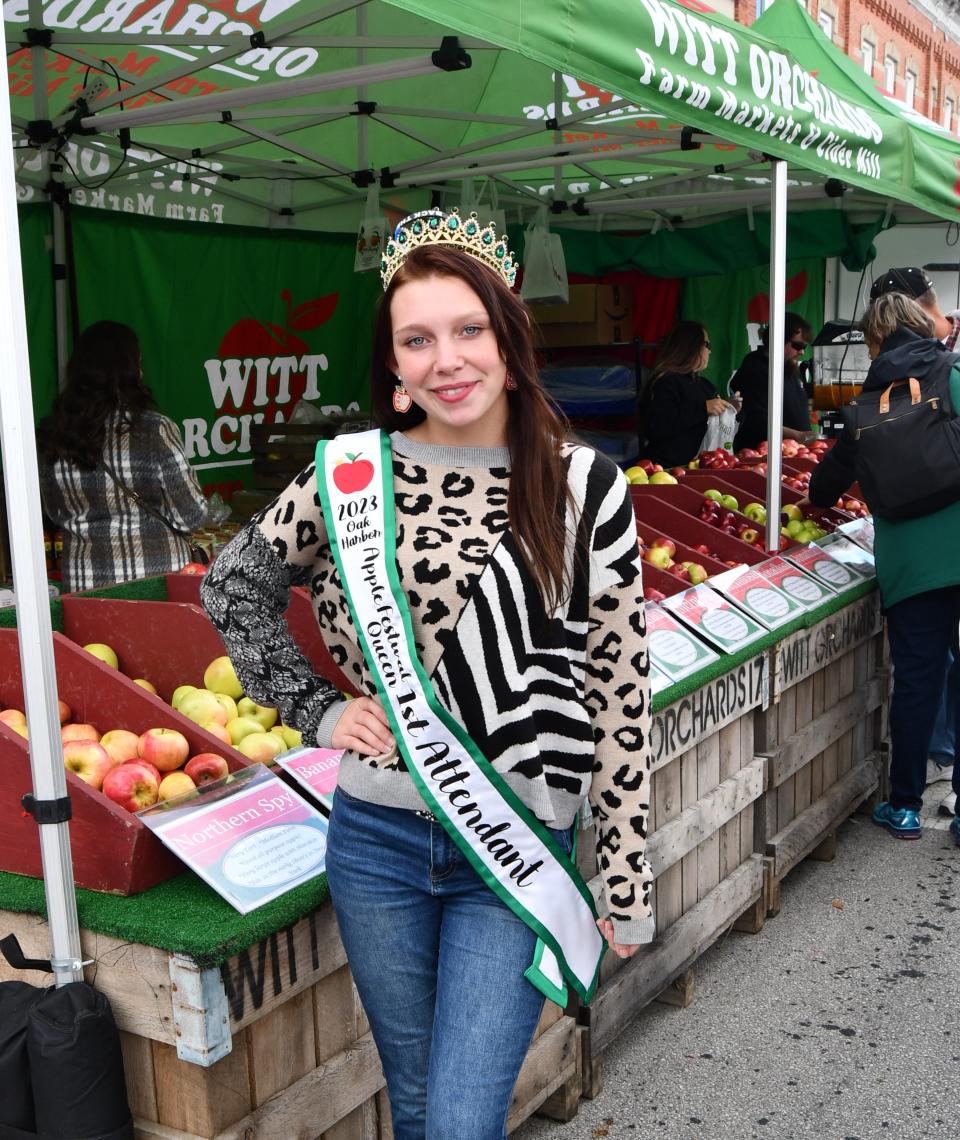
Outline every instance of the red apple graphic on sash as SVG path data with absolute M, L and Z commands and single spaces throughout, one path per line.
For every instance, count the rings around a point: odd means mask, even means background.
M 338 460 L 333 471 L 333 481 L 341 492 L 345 494 L 355 493 L 362 490 L 368 486 L 374 476 L 374 466 L 369 460 L 360 458 L 360 454 L 347 453 L 346 460 Z
M 235 358 L 239 360 L 291 356 L 301 357 L 310 351 L 309 345 L 296 333 L 316 329 L 328 321 L 337 307 L 340 294 L 332 293 L 294 306 L 289 289 L 283 289 L 281 298 L 286 307 L 285 325 L 281 327 L 269 322 L 264 323 L 252 317 L 242 318 L 224 334 L 218 350 L 219 359 Z M 291 409 L 303 395 L 306 387 L 306 371 L 290 375 L 290 400 L 284 407 Z M 254 407 L 253 402 L 256 392 L 255 380 L 252 373 L 242 404 L 235 409 L 239 412 L 251 412 L 264 409 Z

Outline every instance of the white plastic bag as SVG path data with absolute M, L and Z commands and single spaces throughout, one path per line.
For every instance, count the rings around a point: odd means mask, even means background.
M 377 187 L 372 185 L 368 191 L 364 214 L 359 226 L 356 245 L 354 272 L 363 272 L 379 268 L 383 249 L 389 236 L 389 223 L 380 210 Z
M 732 443 L 737 432 L 737 414 L 735 409 L 728 404 L 721 414 L 712 413 L 708 417 L 707 431 L 700 446 L 700 452 L 723 448 Z
M 569 288 L 562 243 L 559 235 L 550 233 L 544 219 L 538 216 L 537 220 L 525 230 L 524 273 L 521 296 L 525 301 L 558 304 L 566 304 L 569 300 Z

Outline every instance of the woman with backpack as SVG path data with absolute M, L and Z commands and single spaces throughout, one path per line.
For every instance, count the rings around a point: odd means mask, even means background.
M 960 360 L 935 339 L 932 318 L 912 299 L 901 293 L 888 293 L 873 299 L 860 323 L 872 361 L 859 399 L 850 405 L 845 432 L 812 474 L 809 491 L 812 504 L 828 507 L 856 480 L 874 517 L 876 571 L 886 617 L 894 680 L 890 714 L 892 752 L 890 799 L 876 807 L 873 820 L 901 839 L 919 839 L 928 747 L 940 703 L 947 650 L 957 652 L 960 623 L 960 488 L 960 465 L 951 459 L 955 431 L 960 446 L 960 422 L 947 416 L 931 420 L 912 420 L 912 415 L 930 417 L 937 413 L 910 401 L 918 389 L 922 403 L 935 399 L 951 413 L 960 408 Z M 920 423 L 928 423 L 933 433 L 924 448 L 911 443 L 909 433 Z M 949 830 L 960 846 L 960 818 L 955 817 Z M 954 767 L 953 790 L 960 791 L 960 765 Z M 936 446 L 941 430 L 944 434 L 944 450 Z M 884 400 L 897 405 L 884 413 Z

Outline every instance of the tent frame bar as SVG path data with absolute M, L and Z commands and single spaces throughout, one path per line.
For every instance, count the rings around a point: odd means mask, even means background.
M 784 361 L 786 290 L 787 213 L 787 162 L 775 158 L 772 162 L 772 179 L 769 193 L 770 209 L 770 279 L 768 339 L 768 377 L 766 523 L 765 532 L 768 552 L 774 554 L 779 551 L 782 460 Z

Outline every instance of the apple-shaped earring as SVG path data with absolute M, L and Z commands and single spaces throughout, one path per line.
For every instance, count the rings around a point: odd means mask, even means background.
M 412 404 L 412 398 L 405 388 L 401 377 L 397 374 L 397 384 L 392 395 L 392 405 L 394 410 L 399 414 L 403 414 L 409 411 Z

